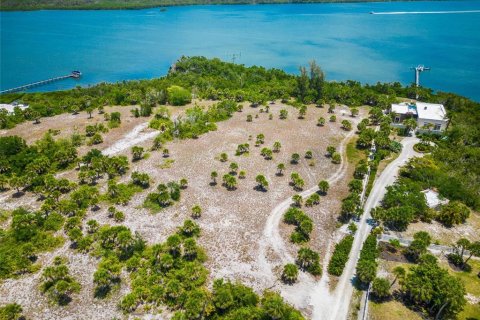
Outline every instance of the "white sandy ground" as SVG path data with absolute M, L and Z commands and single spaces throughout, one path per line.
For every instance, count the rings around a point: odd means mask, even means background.
M 284 285 L 277 281 L 278 277 L 273 271 L 287 263 L 294 263 L 295 259 L 288 251 L 283 238 L 280 233 L 279 227 L 284 213 L 292 204 L 292 199 L 289 197 L 274 208 L 270 214 L 265 225 L 262 238 L 259 243 L 259 251 L 257 259 L 257 263 L 260 270 L 265 275 L 265 281 L 273 287 L 278 287 L 281 291 L 284 298 L 298 308 L 308 308 L 313 307 L 314 317 L 316 312 L 321 309 L 324 302 L 328 302 L 330 295 L 328 287 L 328 275 L 326 271 L 326 266 L 329 260 L 329 251 L 328 249 L 323 262 L 324 269 L 321 281 L 316 281 L 314 277 L 302 272 L 299 275 L 298 283 L 291 286 Z M 338 149 L 339 153 L 343 156 L 341 164 L 338 168 L 327 180 L 331 187 L 338 181 L 343 178 L 347 170 L 348 165 L 345 155 L 345 149 L 346 143 L 350 140 L 354 133 L 352 130 L 349 134 L 344 137 Z M 267 260 L 267 250 L 272 250 L 274 254 L 280 258 L 281 265 L 275 264 Z M 318 191 L 318 186 L 314 186 L 300 193 L 305 198 Z
M 267 114 L 262 114 L 251 123 L 245 123 L 245 114 L 256 114 L 258 110 L 248 108 L 230 120 L 218 124 L 219 129 L 196 140 L 179 141 L 168 146 L 175 162 L 170 169 L 159 169 L 159 165 L 164 160 L 159 152 L 152 152 L 150 158 L 131 164 L 131 169 L 146 172 L 156 181 L 149 190 L 135 195 L 127 206 L 118 206 L 126 215 L 125 224 L 133 231 L 138 231 L 150 243 L 164 241 L 188 216 L 192 205 L 199 203 L 206 210 L 199 221 L 203 233 L 198 242 L 207 250 L 210 259 L 206 262 L 212 278 L 222 277 L 240 281 L 260 292 L 268 287 L 278 290 L 288 302 L 300 308 L 307 317 L 334 302 L 328 288 L 329 280 L 326 270 L 319 282 L 303 272 L 297 284 L 288 286 L 277 280 L 284 262 L 293 262 L 293 256 L 299 247 L 288 242 L 288 227 L 280 222 L 283 213 L 294 193 L 288 185 L 290 171 L 298 171 L 305 180 L 307 185 L 315 185 L 320 179 L 328 179 L 333 187 L 318 207 L 304 209 L 314 218 L 316 227 L 310 245 L 324 254 L 323 263 L 324 269 L 328 263 L 330 248 L 342 235 L 337 232 L 332 236 L 328 227 L 324 223 L 331 223 L 340 202 L 336 193 L 346 188 L 345 174 L 348 168 L 344 153 L 345 145 L 353 133 L 348 134 L 338 128 L 343 117 L 353 121 L 355 126 L 360 119 L 338 116 L 338 123 L 327 123 L 324 128 L 315 127 L 316 118 L 325 113 L 324 109 L 309 109 L 306 120 L 277 121 L 279 108 L 272 108 L 275 120 L 267 120 Z M 89 256 L 76 253 L 66 245 L 53 252 L 39 255 L 39 263 L 47 267 L 53 257 L 60 254 L 68 258 L 72 274 L 78 278 L 82 285 L 82 291 L 69 306 L 61 308 L 48 306 L 37 288 L 41 270 L 35 274 L 7 280 L 0 284 L 0 303 L 15 301 L 28 307 L 29 314 L 41 319 L 110 319 L 121 314 L 116 307 L 116 301 L 129 290 L 127 276 L 122 277 L 122 287 L 109 299 L 101 301 L 92 298 L 93 284 L 92 279 L 98 260 Z M 181 202 L 155 215 L 141 207 L 146 194 L 155 188 L 158 183 L 177 180 L 183 176 L 189 177 L 189 188 L 183 192 Z M 247 171 L 247 179 L 239 181 L 239 190 L 231 192 L 220 186 L 208 187 L 210 170 L 218 170 L 221 177 L 230 162 L 222 163 L 212 158 L 221 152 L 228 152 L 229 156 Z M 271 146 L 276 139 L 282 142 L 282 152 L 274 155 L 275 161 L 266 161 L 258 157 L 259 150 L 253 146 L 250 157 L 232 157 L 237 144 L 245 142 L 250 134 L 254 136 L 261 132 L 265 133 L 267 146 Z M 132 130 L 102 152 L 109 154 L 130 154 L 129 148 L 134 145 L 149 146 L 156 133 L 148 132 L 147 125 L 136 125 Z M 287 165 L 288 170 L 283 178 L 274 176 L 276 164 L 282 162 L 287 163 L 292 152 L 303 152 L 308 149 L 314 150 L 315 166 L 311 168 L 303 158 L 298 166 Z M 5 199 L 12 208 L 21 204 L 33 208 L 38 207 L 34 196 L 28 193 L 20 199 L 12 199 L 10 191 L 0 198 L 3 207 Z M 322 155 L 327 144 L 339 145 L 343 160 L 341 165 L 334 165 Z M 255 185 L 253 176 L 263 172 L 271 183 L 267 196 L 252 189 Z M 95 219 L 102 224 L 117 224 L 106 217 L 106 208 L 88 213 L 88 219 Z M 156 316 L 144 315 L 153 319 L 169 319 L 164 313 Z M 317 191 L 314 187 L 303 192 L 304 196 Z M 287 106 L 293 117 L 297 111 Z M 128 174 L 121 181 L 129 181 Z
M 148 127 L 148 123 L 143 123 L 138 125 L 121 139 L 116 142 L 111 146 L 101 151 L 103 155 L 110 156 L 116 154 L 124 150 L 134 146 L 145 141 L 153 138 L 158 135 L 159 131 L 150 131 L 144 132 Z

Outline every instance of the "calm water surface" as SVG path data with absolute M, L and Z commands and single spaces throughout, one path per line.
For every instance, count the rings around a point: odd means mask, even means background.
M 437 90 L 457 92 L 480 101 L 480 13 L 446 14 L 413 14 L 373 15 L 368 12 L 480 10 L 480 1 L 414 2 L 335 4 L 216 6 L 197 6 L 170 8 L 165 12 L 155 9 L 114 11 L 58 11 L 0 12 L 1 39 L 0 88 L 4 89 L 68 73 L 76 68 L 84 73 L 81 80 L 70 79 L 35 89 L 50 90 L 71 88 L 77 85 L 87 85 L 105 81 L 113 82 L 128 79 L 142 79 L 165 75 L 169 67 L 180 55 L 204 55 L 245 64 L 279 68 L 296 73 L 299 65 L 314 59 L 323 67 L 329 80 L 353 79 L 366 83 L 399 81 L 406 85 L 413 80 L 413 72 L 409 68 L 418 64 L 428 65 L 432 70 L 422 74 L 422 84 Z

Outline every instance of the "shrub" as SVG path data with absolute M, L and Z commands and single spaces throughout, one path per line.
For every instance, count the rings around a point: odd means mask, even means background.
M 174 106 L 181 106 L 185 105 L 191 101 L 191 95 L 190 91 L 180 86 L 174 85 L 167 88 L 167 99 L 170 104 Z
M 347 235 L 336 245 L 328 266 L 328 271 L 330 275 L 340 276 L 342 273 L 349 256 L 350 250 L 351 250 L 354 238 L 352 235 Z

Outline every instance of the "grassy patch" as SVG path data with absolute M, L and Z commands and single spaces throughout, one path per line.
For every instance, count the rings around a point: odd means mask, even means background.
M 359 138 L 355 137 L 350 140 L 346 147 L 346 152 L 347 158 L 349 163 L 355 164 L 359 162 L 360 160 L 365 159 L 366 159 L 366 155 L 364 150 L 361 150 L 356 147 L 356 144 L 358 139 Z
M 411 320 L 422 319 L 418 314 L 409 309 L 401 303 L 395 300 L 387 302 L 377 303 L 369 300 L 369 319 L 374 320 L 402 320 L 407 319 Z
M 172 164 L 176 161 L 172 159 L 164 159 L 162 163 L 159 165 L 157 166 L 161 169 L 167 169 L 171 168 Z
M 472 320 L 476 319 L 480 319 L 480 304 L 473 304 L 467 303 L 465 306 L 464 310 L 458 314 L 457 318 L 459 319 Z
M 471 259 L 467 262 L 472 268 L 471 272 L 457 271 L 452 270 L 449 265 L 445 263 L 441 263 L 443 268 L 447 269 L 449 273 L 461 279 L 464 283 L 467 292 L 480 298 L 480 278 L 477 277 L 477 275 L 480 271 L 480 261 Z M 480 315 L 480 313 L 477 314 Z

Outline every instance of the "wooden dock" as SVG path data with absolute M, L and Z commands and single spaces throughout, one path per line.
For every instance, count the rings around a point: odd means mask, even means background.
M 81 72 L 79 71 L 72 71 L 70 74 L 62 76 L 52 78 L 20 86 L 13 88 L 0 91 L 0 94 L 12 93 L 17 92 L 23 91 L 36 87 L 48 84 L 54 82 L 66 79 L 71 78 L 77 79 L 81 77 Z

